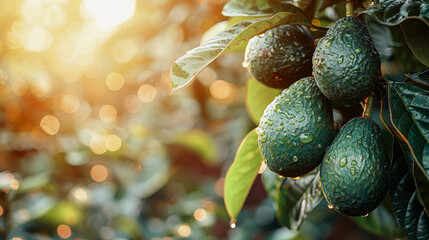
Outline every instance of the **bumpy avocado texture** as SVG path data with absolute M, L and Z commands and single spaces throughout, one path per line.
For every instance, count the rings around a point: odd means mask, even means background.
M 313 75 L 318 86 L 324 95 L 334 102 L 344 105 L 350 105 L 357 104 L 368 96 L 375 86 L 378 77 L 380 73 L 380 58 L 369 33 L 362 21 L 354 17 L 346 17 L 339 20 L 329 29 L 327 33 L 318 43 L 313 56 Z
M 306 77 L 296 82 L 286 89 L 269 104 L 265 110 L 257 130 L 259 147 L 264 160 L 270 170 L 286 177 L 295 177 L 303 175 L 309 172 L 319 165 L 326 149 L 332 140 L 334 135 L 333 120 L 333 115 L 330 102 L 320 91 L 317 87 L 312 77 Z
M 268 87 L 284 89 L 289 86 L 294 82 L 304 77 L 311 76 L 312 68 L 311 60 L 314 49 L 313 39 L 307 30 L 303 27 L 292 25 L 281 25 L 279 27 L 269 30 L 262 35 L 256 36 L 249 40 L 245 53 L 245 58 L 244 62 L 251 74 L 259 81 Z
M 366 215 L 377 207 L 386 195 L 388 174 L 388 162 L 385 154 L 381 132 L 378 126 L 373 120 L 365 118 L 359 117 L 351 120 L 343 127 L 335 138 L 325 155 L 321 165 L 320 180 L 323 192 L 327 201 L 336 210 L 342 214 L 350 216 L 359 216 Z

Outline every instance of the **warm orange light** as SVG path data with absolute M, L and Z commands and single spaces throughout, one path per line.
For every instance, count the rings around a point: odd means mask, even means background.
M 192 232 L 191 233 L 191 229 L 190 226 L 186 224 L 183 224 L 177 227 L 177 234 L 181 237 L 186 237 L 190 236 Z
M 43 117 L 40 123 L 40 126 L 46 133 L 50 135 L 54 135 L 59 131 L 60 125 L 59 121 L 58 120 L 55 116 L 49 115 L 47 115 Z
M 122 141 L 120 137 L 112 134 L 113 135 L 108 135 L 106 138 L 106 148 L 110 151 L 115 151 L 119 150 L 122 144 Z
M 156 88 L 151 85 L 147 84 L 145 84 L 141 86 L 138 91 L 138 96 L 141 101 L 145 103 L 147 103 L 151 102 L 155 99 L 156 95 Z
M 106 79 L 106 84 L 109 89 L 113 91 L 115 91 L 120 90 L 123 86 L 125 81 L 123 76 L 121 74 L 113 72 L 108 75 Z
M 18 189 L 20 184 L 19 185 L 19 181 L 15 179 L 11 179 L 9 185 L 11 189 L 16 190 Z
M 84 9 L 89 16 L 94 19 L 98 27 L 103 30 L 108 30 L 112 29 L 121 24 L 129 19 L 134 15 L 135 5 L 135 0 L 84 0 Z
M 61 107 L 64 112 L 69 113 L 74 113 L 79 109 L 80 103 L 79 99 L 76 96 L 72 95 L 64 95 L 61 100 Z
M 216 80 L 211 84 L 210 88 L 210 92 L 211 94 L 215 99 L 223 101 L 227 103 L 231 103 L 233 101 L 235 93 L 237 87 L 234 85 L 223 80 Z
M 60 237 L 65 239 L 70 237 L 72 234 L 71 228 L 67 225 L 62 224 L 64 225 L 59 225 L 57 229 L 57 233 Z
M 105 105 L 100 108 L 99 113 L 100 120 L 101 120 L 104 122 L 109 123 L 115 121 L 115 120 L 117 116 L 117 112 L 116 108 L 110 105 Z
M 194 217 L 196 220 L 201 222 L 206 220 L 207 218 L 207 213 L 204 209 L 200 208 L 198 208 L 194 213 Z
M 90 173 L 93 180 L 97 182 L 102 182 L 106 180 L 108 176 L 108 170 L 105 166 L 101 165 L 94 165 L 91 170 L 91 173 Z
M 116 61 L 124 63 L 129 61 L 136 55 L 138 51 L 138 47 L 136 43 L 133 41 L 129 39 L 125 39 L 120 41 L 116 43 L 113 49 L 113 56 Z
M 105 137 L 98 135 L 93 135 L 90 142 L 90 147 L 92 151 L 96 154 L 102 154 L 106 152 L 107 150 L 106 146 L 105 145 Z
M 224 183 L 224 178 L 222 178 L 218 179 L 215 183 L 214 188 L 216 194 L 222 197 L 223 197 Z
M 0 216 L 2 216 L 4 212 L 3 208 L 4 207 L 0 206 Z

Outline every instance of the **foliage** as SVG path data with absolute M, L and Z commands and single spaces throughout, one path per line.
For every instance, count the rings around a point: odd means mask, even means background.
M 381 71 L 384 75 L 384 79 L 380 78 L 374 92 L 378 99 L 388 101 L 380 104 L 380 119 L 384 124 L 379 126 L 384 134 L 391 134 L 395 141 L 384 141 L 385 147 L 392 158 L 389 172 L 390 190 L 390 197 L 366 218 L 355 220 L 362 228 L 379 235 L 391 237 L 403 237 L 403 232 L 394 227 L 382 223 L 384 218 L 390 223 L 394 223 L 393 216 L 407 236 L 411 239 L 427 239 L 429 195 L 429 150 L 428 146 L 429 112 L 429 93 L 427 87 L 427 70 L 416 73 L 404 73 L 400 68 L 403 58 L 394 48 L 392 55 L 392 43 L 408 51 L 422 63 L 428 66 L 428 53 L 429 5 L 424 1 L 388 1 L 364 1 L 347 1 L 348 14 L 358 13 L 361 18 L 365 15 L 374 15 L 378 21 L 367 21 L 368 27 L 379 50 L 383 54 Z M 171 73 L 173 86 L 175 90 L 187 85 L 203 68 L 234 47 L 244 43 L 252 37 L 278 25 L 285 24 L 296 24 L 309 27 L 314 32 L 322 19 L 324 26 L 328 26 L 344 15 L 342 1 L 298 1 L 294 8 L 285 1 L 263 1 L 231 0 L 224 6 L 223 14 L 239 23 L 227 28 L 177 60 L 173 65 Z M 277 214 L 279 223 L 291 229 L 298 229 L 310 213 L 319 203 L 314 194 L 317 190 L 318 174 L 303 175 L 300 180 L 280 179 L 264 174 L 262 178 L 269 195 L 276 203 Z M 225 203 L 231 218 L 236 218 L 243 205 L 243 200 L 254 183 L 254 177 L 241 178 L 247 176 L 247 171 L 239 172 L 236 165 L 232 165 L 226 180 L 241 179 L 240 184 L 228 185 L 225 194 L 241 195 L 235 199 L 227 198 Z M 264 109 L 278 92 L 266 87 L 260 87 L 254 79 L 248 79 L 246 107 L 252 120 L 257 124 Z M 354 107 L 334 106 L 335 110 L 345 116 L 343 124 L 351 118 L 361 115 L 362 111 Z M 398 24 L 403 35 L 403 42 L 394 42 L 391 33 Z M 370 97 L 365 101 L 370 110 L 365 109 L 365 116 L 370 116 L 373 107 L 378 108 L 379 102 L 372 103 Z M 261 160 L 259 155 L 248 149 L 255 156 L 253 169 L 256 173 L 256 162 Z M 243 158 L 241 147 L 237 153 L 235 162 Z M 315 199 L 314 204 L 308 204 L 309 196 Z M 291 20 L 290 16 L 295 16 L 300 20 Z M 322 35 L 327 30 L 322 28 Z M 402 82 L 406 78 L 411 81 Z M 396 71 L 390 71 L 394 66 Z M 387 98 L 382 96 L 387 93 Z M 251 161 L 248 157 L 245 161 Z

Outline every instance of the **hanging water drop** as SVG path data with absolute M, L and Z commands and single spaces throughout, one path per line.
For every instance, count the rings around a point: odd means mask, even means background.
M 247 62 L 245 61 L 242 62 L 242 67 L 247 68 L 249 66 Z
M 234 218 L 233 217 L 230 221 L 229 225 L 231 229 L 234 229 L 236 226 L 236 222 L 238 221 Z
M 364 217 L 364 218 L 369 216 L 368 212 L 367 214 L 360 216 L 363 217 Z

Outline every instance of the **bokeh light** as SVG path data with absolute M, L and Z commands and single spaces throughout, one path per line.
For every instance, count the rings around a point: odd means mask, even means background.
M 117 116 L 117 112 L 116 108 L 110 105 L 105 105 L 101 107 L 99 111 L 99 118 L 104 122 L 109 123 L 115 121 L 115 120 Z
M 60 123 L 58 119 L 55 116 L 51 115 L 45 115 L 40 122 L 40 126 L 46 133 L 50 135 L 54 135 L 59 131 L 60 127 Z
M 108 75 L 106 79 L 106 84 L 109 89 L 113 91 L 115 91 L 119 90 L 123 87 L 124 83 L 124 78 L 121 74 L 113 72 Z
M 67 225 L 62 224 L 57 227 L 57 233 L 61 238 L 66 239 L 70 237 L 71 237 L 72 233 L 71 228 Z
M 117 26 L 131 18 L 134 14 L 135 4 L 135 0 L 85 0 L 84 3 L 86 11 L 90 17 L 94 18 L 98 26 L 103 30 L 109 30 Z
M 151 102 L 155 99 L 156 95 L 156 88 L 151 85 L 147 84 L 145 84 L 141 86 L 140 87 L 138 90 L 138 96 L 141 101 L 145 103 L 147 103 Z
M 106 180 L 108 176 L 108 171 L 106 167 L 102 165 L 94 165 L 91 170 L 91 173 L 90 173 L 93 180 L 97 182 L 102 182 Z
M 181 237 L 188 237 L 190 236 L 192 232 L 190 226 L 186 224 L 182 224 L 180 225 L 176 228 L 177 234 Z
M 113 152 L 119 150 L 122 144 L 122 141 L 120 137 L 116 135 L 112 134 L 106 137 L 106 147 L 108 150 Z

